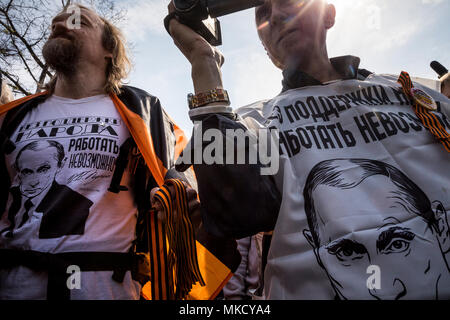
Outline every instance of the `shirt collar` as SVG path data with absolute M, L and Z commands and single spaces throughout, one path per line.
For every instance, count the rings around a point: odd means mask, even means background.
M 287 69 L 283 71 L 283 79 L 282 83 L 283 87 L 283 92 L 291 89 L 317 85 L 322 85 L 322 83 L 318 80 L 308 74 L 297 70 Z M 333 58 L 329 59 L 332 65 L 338 73 L 342 75 L 342 80 L 355 79 L 357 78 L 359 65 L 360 63 L 360 58 L 358 57 L 347 55 Z

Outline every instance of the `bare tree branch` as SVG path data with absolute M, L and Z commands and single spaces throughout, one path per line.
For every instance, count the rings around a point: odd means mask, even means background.
M 13 89 L 19 90 L 22 94 L 27 95 L 31 95 L 31 93 L 21 86 L 21 85 L 17 79 L 16 79 L 11 75 L 7 72 L 3 71 L 1 71 L 2 75 L 4 75 L 13 85 Z
M 7 24 L 1 21 L 0 20 L 0 25 L 1 25 L 10 31 L 14 37 L 18 38 L 25 46 L 26 48 L 29 52 L 31 56 L 42 69 L 44 66 L 43 62 L 39 58 L 25 37 L 21 35 L 18 33 L 14 23 L 11 20 L 8 15 L 5 15 L 8 24 Z M 0 8 L 0 12 L 2 11 Z

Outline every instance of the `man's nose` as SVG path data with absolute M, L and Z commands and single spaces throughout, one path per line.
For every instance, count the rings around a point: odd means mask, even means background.
M 398 300 L 403 298 L 407 293 L 407 289 L 405 283 L 398 277 L 387 275 L 381 275 L 380 287 L 369 288 L 370 295 L 379 300 Z
M 52 33 L 55 34 L 59 34 L 64 33 L 68 31 L 67 23 L 67 19 L 59 19 L 59 20 L 54 22 L 52 25 Z
M 288 19 L 289 15 L 286 11 L 281 5 L 275 4 L 274 4 L 271 11 L 271 17 L 270 15 L 269 23 L 273 26 L 279 25 L 283 25 Z
M 29 184 L 31 187 L 35 187 L 39 185 L 40 183 L 39 177 L 35 175 L 34 174 L 31 178 L 30 176 Z

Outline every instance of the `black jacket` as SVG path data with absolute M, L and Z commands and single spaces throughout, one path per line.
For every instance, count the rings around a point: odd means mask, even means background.
M 196 189 L 197 185 L 192 173 L 188 171 L 181 173 L 174 169 L 177 150 L 181 151 L 187 143 L 186 138 L 183 133 L 170 118 L 161 106 L 159 99 L 140 89 L 124 85 L 119 96 L 111 95 L 111 98 L 128 128 L 132 137 L 121 148 L 109 191 L 117 193 L 125 189 L 120 184 L 121 178 L 128 163 L 132 162 L 135 169 L 132 179 L 132 191 L 138 211 L 138 223 L 136 227 L 137 238 L 133 247 L 136 252 L 148 253 L 148 213 L 151 208 L 150 197 L 150 191 L 154 188 L 163 185 L 165 180 L 174 178 L 183 180 Z M 0 131 L 0 149 L 2 154 L 9 154 L 15 149 L 15 145 L 9 138 L 21 122 L 27 112 L 35 108 L 49 97 L 45 92 L 34 96 L 27 97 L 0 107 L 0 114 L 7 112 Z M 236 269 L 240 261 L 240 256 L 234 239 L 220 237 L 207 233 L 200 218 L 193 222 L 196 230 L 197 241 L 211 254 L 232 272 Z M 0 156 L 0 213 L 5 212 L 11 182 L 5 163 L 5 156 Z M 222 283 L 212 291 L 207 292 L 212 295 L 200 296 L 203 300 L 215 296 L 232 274 L 224 276 Z M 210 272 L 215 270 L 204 271 Z

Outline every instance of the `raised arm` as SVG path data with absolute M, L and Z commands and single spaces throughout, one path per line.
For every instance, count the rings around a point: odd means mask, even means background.
M 274 182 L 273 177 L 261 174 L 262 164 L 206 164 L 202 162 L 193 165 L 197 179 L 203 222 L 207 231 L 215 236 L 241 238 L 255 234 L 262 231 L 269 231 L 274 229 L 281 202 L 281 195 Z M 192 78 L 196 94 L 207 92 L 214 89 L 223 88 L 221 73 L 221 67 L 224 61 L 222 54 L 199 35 L 188 27 L 180 23 L 175 19 L 171 19 L 169 26 L 169 31 L 176 45 L 189 61 L 192 68 Z M 229 130 L 237 130 L 248 131 L 247 127 L 241 122 L 231 108 L 226 104 L 220 102 L 193 109 L 189 113 L 191 119 L 195 122 L 194 137 L 198 134 L 202 136 L 209 128 L 221 131 L 224 146 L 226 141 L 225 133 Z M 202 148 L 202 152 L 210 144 L 204 142 L 198 143 L 194 138 L 191 142 L 191 149 Z M 178 165 L 179 170 L 185 169 L 193 163 L 189 161 Z M 245 151 L 247 155 L 252 146 L 246 146 Z M 173 11 L 172 3 L 169 7 L 169 13 Z M 239 147 L 234 145 L 235 151 Z M 191 154 L 196 153 L 193 149 Z

